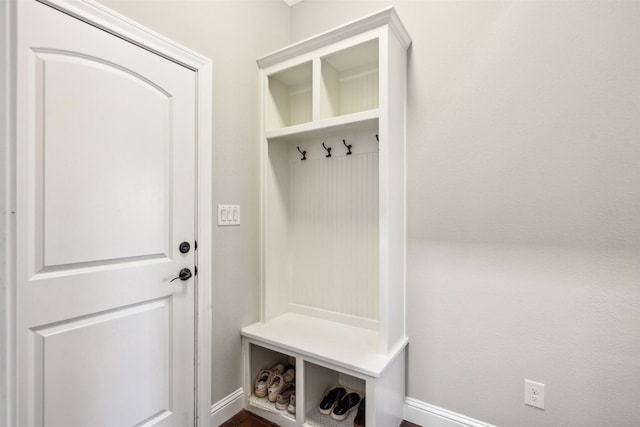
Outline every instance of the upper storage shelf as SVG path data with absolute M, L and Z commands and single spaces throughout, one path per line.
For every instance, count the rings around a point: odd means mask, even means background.
M 320 59 L 321 77 L 320 82 L 320 115 L 322 119 L 370 110 L 378 109 L 379 83 L 378 73 L 379 65 L 379 39 L 374 39 L 363 43 L 325 56 Z
M 272 129 L 284 128 L 312 121 L 312 62 L 306 62 L 301 64 L 272 74 L 268 76 L 267 116 L 268 128 Z
M 380 96 L 388 87 L 383 80 L 390 77 L 386 61 L 381 61 L 381 55 L 386 56 L 392 50 L 388 44 L 398 42 L 405 50 L 410 44 L 410 38 L 391 7 L 362 19 L 303 41 L 259 59 L 258 64 L 263 71 L 265 121 L 264 127 L 267 139 L 306 133 L 318 129 L 340 126 L 379 119 L 380 113 Z M 393 30 L 393 42 L 380 29 L 385 26 Z

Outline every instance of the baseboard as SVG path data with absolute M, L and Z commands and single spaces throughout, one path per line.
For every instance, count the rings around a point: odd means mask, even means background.
M 404 403 L 404 419 L 408 421 L 419 425 L 423 427 L 495 427 L 495 426 L 452 411 L 411 398 L 406 397 Z
M 210 427 L 217 427 L 232 417 L 244 408 L 244 391 L 242 387 L 227 396 L 215 403 L 211 407 L 211 420 Z
M 406 396 L 404 402 L 403 415 L 405 420 L 419 425 L 423 427 L 497 427 L 491 424 L 430 404 Z M 211 427 L 217 427 L 240 411 L 245 407 L 243 388 L 240 388 L 227 396 L 215 403 L 211 407 Z

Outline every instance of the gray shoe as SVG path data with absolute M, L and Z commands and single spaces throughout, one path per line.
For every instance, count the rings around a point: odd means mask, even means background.
M 295 392 L 295 383 L 290 382 L 285 384 L 277 395 L 276 400 L 276 404 L 275 402 L 276 409 L 283 410 L 287 409 L 290 403 L 291 397 Z

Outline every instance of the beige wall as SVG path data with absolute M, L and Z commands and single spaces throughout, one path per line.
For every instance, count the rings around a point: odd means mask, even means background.
M 409 64 L 408 133 L 408 326 L 410 337 L 408 396 L 499 426 L 640 426 L 640 181 L 640 1 L 601 1 L 394 1 L 394 5 L 413 38 Z M 389 1 L 336 1 L 306 0 L 292 7 L 292 42 L 390 5 Z M 524 377 L 546 383 L 546 410 L 523 406 Z
M 408 396 L 499 426 L 640 426 L 640 126 L 640 1 L 421 1 L 401 0 L 393 2 L 414 40 L 409 62 L 408 159 L 408 327 L 411 339 L 408 378 Z M 258 80 L 254 58 L 387 5 L 391 2 L 306 0 L 289 9 L 279 0 L 178 1 L 102 0 L 107 5 L 214 60 L 214 202 L 242 204 L 242 227 L 215 229 L 213 402 L 242 386 L 239 328 L 258 319 L 258 127 Z M 546 411 L 523 406 L 524 377 L 546 383 Z
M 154 1 L 148 0 L 101 0 L 104 4 L 130 18 L 212 59 L 213 63 L 213 204 L 241 204 L 241 227 L 214 227 L 213 318 L 213 370 L 212 401 L 216 402 L 242 386 L 242 366 L 239 328 L 259 320 L 259 139 L 260 119 L 257 58 L 289 43 L 289 8 L 279 0 Z

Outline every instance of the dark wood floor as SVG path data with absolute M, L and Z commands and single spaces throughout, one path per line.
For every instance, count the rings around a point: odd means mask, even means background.
M 243 410 L 218 427 L 279 427 L 279 426 L 264 419 L 246 410 Z M 418 425 L 404 421 L 403 422 L 400 427 L 420 427 Z
M 273 423 L 246 410 L 242 410 L 233 417 L 218 427 L 279 427 Z

